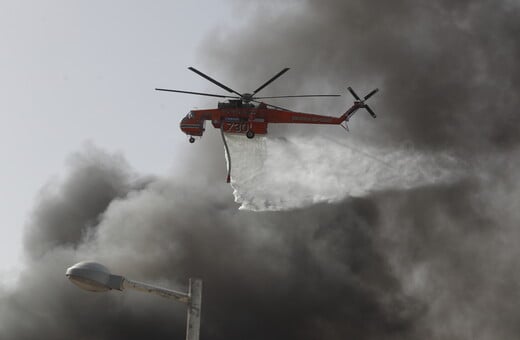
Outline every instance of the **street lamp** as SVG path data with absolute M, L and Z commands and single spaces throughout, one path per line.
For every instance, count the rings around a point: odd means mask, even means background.
M 144 292 L 155 294 L 166 298 L 170 298 L 186 304 L 188 308 L 187 317 L 187 321 L 186 340 L 199 340 L 200 319 L 202 287 L 202 280 L 198 279 L 189 279 L 189 288 L 188 293 L 180 292 L 132 280 L 119 275 L 114 275 L 104 266 L 95 262 L 84 261 L 76 264 L 67 269 L 66 276 L 75 284 L 81 288 L 93 292 L 101 292 L 115 289 L 116 290 L 133 289 Z

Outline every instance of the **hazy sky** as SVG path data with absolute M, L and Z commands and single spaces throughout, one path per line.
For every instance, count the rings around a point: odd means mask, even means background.
M 0 1 L 0 118 L 0 151 L 4 159 L 0 172 L 2 192 L 0 205 L 2 214 L 0 249 L 0 275 L 19 263 L 21 234 L 39 190 L 49 181 L 60 175 L 68 156 L 88 141 L 111 150 L 121 151 L 136 170 L 146 173 L 165 173 L 171 170 L 180 148 L 186 148 L 185 137 L 178 129 L 178 121 L 195 103 L 194 98 L 170 95 L 153 91 L 155 87 L 197 88 L 203 91 L 207 85 L 185 68 L 200 65 L 201 59 L 197 52 L 203 38 L 231 24 L 223 19 L 235 12 L 226 1 L 99 1 L 64 1 Z

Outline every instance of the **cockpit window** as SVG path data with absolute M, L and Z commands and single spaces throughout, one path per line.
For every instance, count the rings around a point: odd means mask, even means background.
M 190 119 L 194 118 L 194 113 L 191 111 L 190 110 L 186 116 L 186 118 Z

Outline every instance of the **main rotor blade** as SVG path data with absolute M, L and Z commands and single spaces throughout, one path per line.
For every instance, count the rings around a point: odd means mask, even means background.
M 293 111 L 282 107 L 270 104 L 255 100 L 251 100 L 254 102 L 259 104 L 263 104 L 262 103 L 268 106 L 278 109 L 286 111 Z
M 270 79 L 262 85 L 252 93 L 253 96 L 272 82 L 283 74 L 289 70 L 289 68 L 284 68 L 284 69 Z
M 368 99 L 376 93 L 377 93 L 379 89 L 377 89 L 377 88 L 373 90 L 368 94 L 364 97 L 364 100 L 367 100 Z
M 187 91 L 176 90 L 168 89 L 157 88 L 154 90 L 160 91 L 173 92 L 180 93 L 197 95 L 206 96 L 216 97 L 223 98 L 233 98 L 238 99 L 241 97 L 233 96 L 229 96 L 213 94 L 197 92 Z
M 213 83 L 218 86 L 228 91 L 229 92 L 234 93 L 242 97 L 242 94 L 241 94 L 210 77 L 196 69 L 192 67 L 189 67 L 188 69 L 196 73 L 202 77 Z
M 265 99 L 282 98 L 295 98 L 314 97 L 339 97 L 342 95 L 290 95 L 288 96 L 278 96 L 260 97 L 253 97 L 256 99 Z

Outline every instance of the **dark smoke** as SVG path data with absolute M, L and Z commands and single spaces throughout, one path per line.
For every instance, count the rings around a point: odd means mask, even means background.
M 185 307 L 162 299 L 132 292 L 99 294 L 84 293 L 64 279 L 65 268 L 81 260 L 90 259 L 105 263 L 110 269 L 135 279 L 185 289 L 188 276 L 204 279 L 202 339 L 512 339 L 520 337 L 518 322 L 520 282 L 518 239 L 519 164 L 517 103 L 519 76 L 516 61 L 520 57 L 518 7 L 513 1 L 449 1 L 373 3 L 357 1 L 309 1 L 302 5 L 247 5 L 252 20 L 238 32 L 222 32 L 222 38 L 204 51 L 215 58 L 207 63 L 227 67 L 241 87 L 249 89 L 249 78 L 263 80 L 283 66 L 293 66 L 291 77 L 279 80 L 278 87 L 311 92 L 315 83 L 332 90 L 345 87 L 345 80 L 361 90 L 381 86 L 381 95 L 374 104 L 381 116 L 356 131 L 373 144 L 399 144 L 406 140 L 424 153 L 442 150 L 455 152 L 471 164 L 466 177 L 455 183 L 374 193 L 368 196 L 286 212 L 255 213 L 238 211 L 226 184 L 204 178 L 205 169 L 199 165 L 205 153 L 215 158 L 213 149 L 204 150 L 182 165 L 198 173 L 170 178 L 143 178 L 133 172 L 120 156 L 89 148 L 75 156 L 66 179 L 49 185 L 39 196 L 25 236 L 26 266 L 16 287 L 0 293 L 0 339 L 98 339 L 183 338 L 185 323 Z M 212 167 L 223 167 L 223 161 L 211 159 Z M 275 83 L 269 91 L 279 91 Z
M 205 286 L 204 300 L 203 339 L 315 338 L 328 333 L 333 339 L 350 333 L 360 337 L 413 332 L 415 322 L 426 310 L 420 300 L 406 294 L 378 246 L 380 218 L 377 206 L 368 200 L 360 199 L 333 205 L 320 205 L 296 212 L 256 214 L 236 211 L 236 206 L 217 190 L 212 192 L 197 184 L 187 187 L 178 180 L 153 180 L 144 185 L 136 185 L 137 179 L 120 159 L 92 148 L 75 157 L 81 161 L 72 163 L 69 175 L 55 190 L 42 193 L 27 234 L 28 267 L 21 277 L 17 289 L 2 298 L 2 339 L 58 338 L 117 339 L 182 337 L 184 330 L 183 308 L 167 301 L 117 293 L 97 295 L 80 291 L 64 278 L 65 267 L 83 259 L 95 259 L 132 277 L 184 288 L 187 277 L 203 277 Z
M 195 184 L 188 186 L 180 179 L 140 180 L 119 157 L 90 149 L 77 157 L 82 161 L 72 163 L 68 177 L 53 190 L 42 193 L 27 234 L 27 266 L 16 289 L 1 295 L 1 339 L 67 339 L 71 338 L 92 339 L 182 338 L 184 331 L 184 307 L 168 301 L 131 292 L 98 294 L 82 292 L 65 279 L 64 270 L 73 263 L 85 259 L 93 259 L 133 278 L 185 290 L 187 277 L 201 277 L 205 281 L 202 337 L 216 339 L 312 339 L 319 338 L 398 339 L 449 338 L 474 339 L 511 338 L 518 334 L 516 318 L 520 310 L 515 302 L 519 284 L 516 222 L 518 218 L 510 202 L 518 193 L 517 176 L 507 178 L 508 169 L 502 169 L 503 180 L 497 183 L 483 180 L 479 183 L 469 180 L 454 185 L 382 192 L 366 198 L 349 199 L 336 204 L 323 204 L 288 212 L 255 213 L 238 211 L 222 188 Z M 54 219 L 52 223 L 42 216 L 70 216 L 73 211 L 77 218 Z M 90 191 L 93 186 L 118 189 Z M 109 204 L 91 205 L 94 201 L 104 202 L 111 195 Z
M 520 119 L 516 109 L 519 105 L 520 75 L 517 62 L 520 58 L 520 45 L 517 40 L 520 33 L 520 7 L 516 1 L 416 1 L 404 0 L 388 2 L 343 1 L 316 1 L 308 0 L 304 10 L 289 0 L 283 5 L 249 5 L 258 11 L 254 18 L 256 25 L 218 36 L 219 40 L 210 44 L 205 53 L 217 57 L 207 66 L 216 70 L 227 67 L 244 89 L 251 88 L 285 65 L 293 67 L 284 77 L 263 91 L 264 95 L 306 92 L 345 91 L 348 84 L 362 92 L 378 86 L 382 91 L 374 97 L 374 106 L 379 114 L 378 120 L 366 125 L 370 132 L 354 131 L 357 135 L 365 133 L 373 143 L 382 144 L 412 142 L 415 148 L 426 150 L 455 150 L 463 153 L 514 149 L 519 143 L 518 127 Z M 348 94 L 340 101 L 299 100 L 296 107 L 302 109 L 311 109 L 332 114 L 350 103 L 351 98 Z

